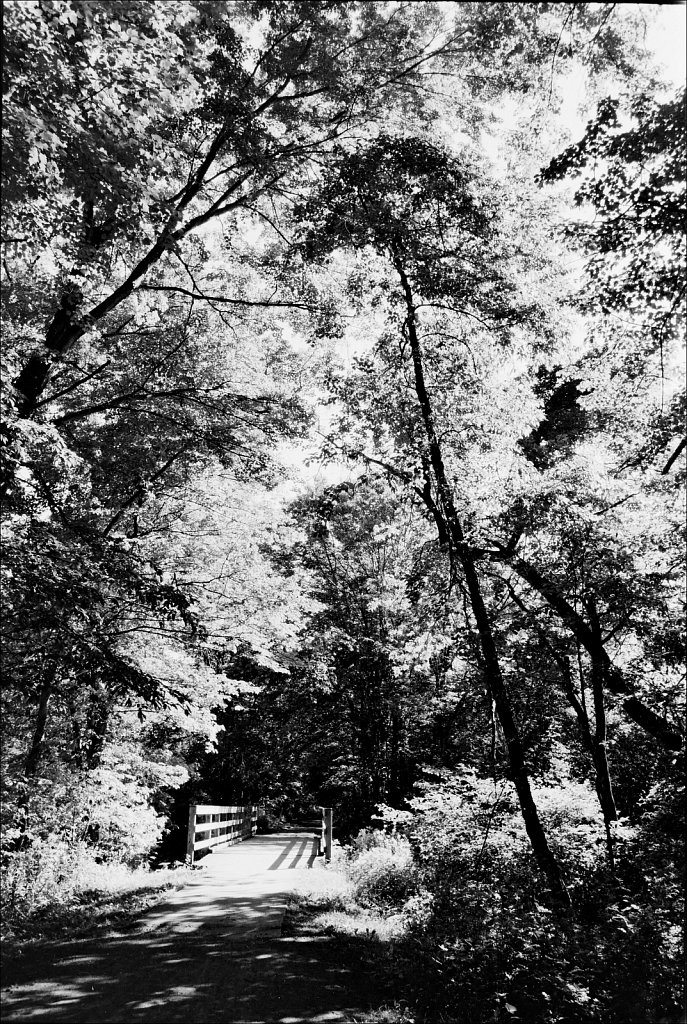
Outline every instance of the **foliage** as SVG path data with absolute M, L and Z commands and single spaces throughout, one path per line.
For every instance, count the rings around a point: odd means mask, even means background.
M 574 200 L 588 215 L 569 224 L 568 232 L 592 255 L 587 264 L 588 284 L 583 297 L 586 305 L 644 325 L 641 347 L 661 346 L 681 328 L 680 304 L 683 295 L 680 270 L 683 260 L 682 239 L 685 211 L 685 157 L 687 153 L 685 126 L 685 91 L 663 103 L 646 94 L 636 95 L 629 111 L 630 125 L 622 124 L 619 101 L 607 98 L 600 102 L 595 118 L 588 124 L 583 138 L 558 156 L 541 172 L 541 181 L 554 181 L 566 175 L 581 175 Z
M 629 868 L 616 880 L 605 869 L 595 801 L 589 789 L 585 800 L 572 786 L 557 786 L 536 795 L 563 853 L 576 851 L 566 862 L 577 909 L 577 919 L 562 924 L 541 899 L 520 822 L 508 791 L 465 770 L 424 785 L 424 792 L 411 802 L 412 813 L 387 812 L 385 819 L 409 838 L 416 856 L 423 894 L 406 905 L 407 928 L 398 953 L 423 1020 L 455 1020 L 455 1007 L 461 1006 L 461 1020 L 512 1019 L 574 1020 L 578 1021 L 672 1019 L 680 1002 L 679 906 L 674 906 L 675 893 L 648 892 Z M 623 825 L 623 848 L 628 852 L 638 841 L 638 831 Z
M 348 860 L 346 870 L 353 883 L 353 894 L 356 900 L 363 905 L 389 906 L 396 907 L 403 904 L 415 893 L 417 886 L 414 868 L 413 856 L 409 842 L 402 837 L 390 837 L 381 832 L 363 830 L 351 843 L 347 850 Z
M 165 890 L 184 884 L 188 879 L 187 868 L 178 866 L 162 869 L 152 874 L 147 866 L 134 869 L 118 863 L 96 861 L 90 848 L 85 844 L 78 848 L 61 846 L 51 842 L 50 847 L 36 844 L 22 856 L 14 858 L 5 877 L 2 903 L 4 952 L 9 956 L 20 950 L 23 943 L 47 938 L 60 940 L 67 936 L 71 939 L 82 933 L 88 933 L 101 927 L 126 922 L 130 915 L 139 913 L 156 901 Z

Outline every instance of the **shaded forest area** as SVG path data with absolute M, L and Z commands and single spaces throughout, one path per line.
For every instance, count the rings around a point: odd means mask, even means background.
M 630 4 L 9 0 L 3 6 L 2 426 L 2 864 L 5 919 L 10 935 L 48 907 L 70 906 L 107 874 L 181 859 L 188 802 L 264 803 L 275 820 L 332 805 L 341 839 L 365 865 L 366 896 L 404 921 L 398 961 L 411 965 L 408 1021 L 672 1021 L 680 1018 L 684 852 L 685 93 L 666 82 L 648 40 L 662 4 Z

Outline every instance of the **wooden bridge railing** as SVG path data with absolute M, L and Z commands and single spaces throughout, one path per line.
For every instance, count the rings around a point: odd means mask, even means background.
M 189 809 L 189 817 L 187 841 L 187 862 L 193 865 L 196 853 L 220 844 L 231 845 L 242 841 L 254 835 L 257 829 L 258 805 L 239 806 L 235 805 L 191 805 Z
M 331 862 L 332 850 L 332 838 L 333 812 L 332 808 L 320 807 L 321 815 L 321 825 L 319 839 L 318 855 L 324 854 L 326 863 Z

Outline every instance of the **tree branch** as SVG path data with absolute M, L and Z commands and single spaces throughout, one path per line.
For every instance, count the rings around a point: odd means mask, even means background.
M 667 475 L 675 462 L 687 445 L 687 438 L 683 438 L 673 453 L 670 457 L 661 471 L 662 475 Z
M 172 286 L 143 284 L 136 288 L 136 292 L 142 291 L 161 292 L 173 292 L 186 295 L 194 299 L 246 307 L 263 307 L 294 308 L 315 311 L 318 307 L 309 304 L 292 301 L 272 300 L 273 299 L 256 300 L 241 299 L 215 295 L 207 295 L 197 290 L 191 290 L 178 286 Z

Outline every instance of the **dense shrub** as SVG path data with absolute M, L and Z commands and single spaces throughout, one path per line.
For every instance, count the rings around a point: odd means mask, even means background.
M 28 914 L 40 906 L 63 901 L 69 898 L 82 878 L 84 870 L 94 865 L 93 852 L 83 843 L 72 845 L 50 839 L 41 839 L 36 837 L 27 848 L 5 853 L 2 876 L 2 901 L 3 915 L 11 919 L 22 914 Z
M 481 779 L 468 769 L 445 776 L 411 802 L 412 813 L 389 811 L 385 817 L 406 835 L 415 856 L 417 895 L 405 903 L 406 933 L 397 947 L 398 970 L 405 975 L 420 1021 L 468 1024 L 505 1020 L 579 1024 L 678 1020 L 681 1006 L 680 892 L 674 867 L 664 862 L 652 873 L 651 850 L 639 830 L 621 823 L 616 830 L 616 874 L 609 870 L 602 827 L 593 792 L 575 783 L 538 789 L 537 800 L 561 856 L 576 909 L 573 916 L 560 918 L 551 904 L 532 857 L 509 785 Z
M 2 812 L 2 839 L 0 864 L 2 911 L 8 922 L 20 918 L 51 904 L 67 904 L 77 892 L 102 885 L 106 873 L 126 872 L 148 864 L 152 852 L 164 832 L 165 820 L 153 807 L 154 784 L 145 785 L 115 759 L 116 748 L 98 769 L 76 775 L 60 764 L 50 765 L 50 776 L 31 779 L 6 780 L 3 789 Z M 182 774 L 170 767 L 167 774 L 173 781 Z
M 287 820 L 272 809 L 268 807 L 263 814 L 259 815 L 256 822 L 258 834 L 267 834 L 282 831 L 288 826 Z
M 383 907 L 400 906 L 416 893 L 418 888 L 417 872 L 411 847 L 407 838 L 373 830 L 364 830 L 352 842 L 349 848 L 347 872 L 353 883 L 353 895 L 360 904 L 369 906 L 374 905 Z

